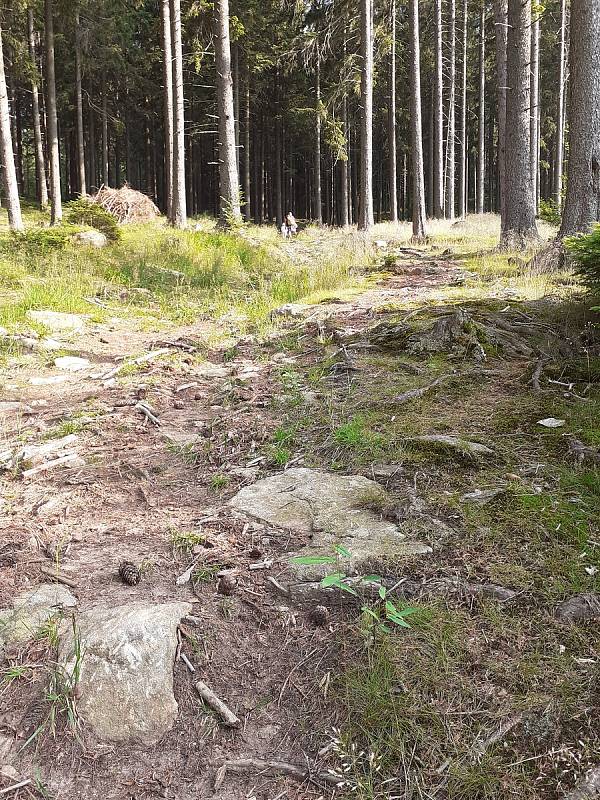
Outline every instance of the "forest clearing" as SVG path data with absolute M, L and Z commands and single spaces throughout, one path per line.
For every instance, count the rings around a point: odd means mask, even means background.
M 0 797 L 9 800 L 198 800 L 595 800 L 600 794 L 600 0 L 309 0 L 214 0 L 11 0 L 0 8 Z

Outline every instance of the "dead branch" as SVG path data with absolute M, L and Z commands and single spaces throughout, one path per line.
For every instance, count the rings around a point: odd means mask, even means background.
M 61 571 L 47 566 L 41 565 L 40 570 L 45 576 L 55 581 L 68 586 L 71 588 L 77 588 L 77 582 Z
M 160 420 L 155 415 L 151 409 L 147 404 L 140 400 L 135 406 L 135 408 L 142 412 L 145 417 L 156 426 L 160 426 L 161 424 Z
M 397 404 L 402 404 L 418 398 L 422 397 L 436 387 L 453 377 L 453 375 L 446 375 L 438 378 L 429 384 L 423 387 L 407 391 L 396 397 L 395 397 L 393 402 Z
M 323 772 L 313 773 L 309 768 L 280 761 L 250 758 L 225 761 L 219 771 L 241 773 L 256 770 L 262 772 L 289 776 L 301 781 L 308 780 L 315 783 L 321 782 L 336 786 L 343 781 L 341 777 L 330 772 Z
M 546 356 L 542 355 L 538 360 L 535 367 L 531 377 L 528 383 L 531 385 L 534 391 L 541 391 L 540 379 L 542 375 L 544 368 L 550 359 Z
M 241 721 L 217 695 L 202 681 L 197 681 L 195 685 L 196 689 L 205 703 L 217 713 L 221 718 L 224 724 L 229 727 L 240 727 Z
M 22 476 L 25 478 L 29 478 L 39 473 L 44 472 L 69 463 L 78 460 L 79 456 L 75 451 L 62 456 L 59 458 L 46 462 L 40 465 L 27 470 L 23 471 Z
M 0 790 L 0 796 L 5 795 L 11 792 L 19 789 L 29 785 L 32 783 L 32 779 L 27 779 L 18 783 Z

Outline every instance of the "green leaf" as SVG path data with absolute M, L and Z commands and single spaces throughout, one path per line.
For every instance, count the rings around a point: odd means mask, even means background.
M 306 556 L 304 557 L 295 557 L 291 559 L 292 562 L 297 564 L 304 565 L 311 565 L 328 564 L 335 563 L 335 558 L 331 556 Z
M 361 607 L 361 611 L 369 615 L 377 621 L 379 622 L 380 620 L 379 616 L 370 608 L 366 606 Z
M 342 556 L 346 558 L 350 558 L 351 557 L 351 553 L 350 552 L 347 548 L 342 545 L 339 544 L 335 546 L 335 552 Z
M 346 577 L 345 573 L 331 573 L 324 577 L 321 582 L 321 587 L 326 588 L 332 586 L 338 586 L 341 582 Z
M 375 575 L 368 575 L 361 578 L 362 582 L 373 583 L 380 583 L 382 580 L 381 576 Z

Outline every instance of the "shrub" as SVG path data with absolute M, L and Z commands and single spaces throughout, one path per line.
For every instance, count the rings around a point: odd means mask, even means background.
M 592 292 L 600 294 L 600 224 L 597 224 L 589 234 L 565 238 L 564 243 L 566 249 L 576 264 L 576 270 L 583 282 Z
M 67 220 L 73 224 L 86 225 L 104 233 L 109 240 L 116 241 L 120 238 L 121 234 L 116 217 L 106 210 L 100 205 L 86 198 L 81 198 L 69 204 L 67 214 Z
M 76 226 L 64 225 L 47 228 L 32 228 L 23 232 L 16 232 L 0 237 L 0 251 L 8 254 L 21 253 L 34 254 L 43 253 L 53 250 L 63 249 L 69 241 L 71 236 L 80 229 Z
M 541 199 L 539 203 L 539 218 L 553 225 L 560 225 L 561 219 L 561 214 L 559 209 L 555 202 L 551 200 L 545 200 Z

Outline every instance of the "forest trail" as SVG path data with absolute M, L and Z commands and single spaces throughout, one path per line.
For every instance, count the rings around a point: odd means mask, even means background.
M 290 581 L 290 553 L 312 546 L 313 536 L 268 523 L 235 509 L 228 500 L 266 476 L 301 467 L 361 475 L 379 481 L 389 494 L 391 508 L 376 504 L 369 512 L 400 525 L 435 520 L 418 531 L 433 553 L 389 560 L 375 553 L 372 568 L 403 596 L 434 603 L 417 639 L 405 639 L 413 671 L 397 691 L 411 698 L 426 666 L 443 674 L 450 661 L 457 708 L 431 695 L 425 702 L 448 723 L 465 714 L 448 739 L 432 737 L 431 759 L 441 768 L 413 764 L 407 752 L 393 780 L 372 797 L 393 797 L 417 770 L 421 784 L 441 789 L 456 778 L 452 765 L 479 737 L 500 731 L 528 692 L 510 681 L 508 669 L 531 655 L 533 629 L 543 623 L 557 683 L 575 681 L 578 693 L 562 706 L 550 687 L 535 700 L 535 720 L 544 743 L 559 729 L 565 743 L 585 739 L 594 748 L 592 681 L 593 638 L 569 634 L 569 663 L 556 663 L 566 633 L 551 619 L 566 588 L 547 584 L 550 562 L 592 567 L 598 548 L 581 559 L 579 545 L 570 540 L 550 546 L 541 533 L 522 555 L 520 528 L 536 525 L 528 500 L 521 512 L 504 508 L 507 496 L 538 497 L 560 491 L 547 457 L 559 464 L 570 458 L 566 438 L 535 421 L 560 417 L 565 405 L 577 409 L 579 429 L 585 422 L 578 386 L 558 365 L 548 365 L 557 387 L 531 385 L 545 342 L 559 343 L 558 356 L 579 352 L 573 329 L 580 321 L 557 317 L 553 302 L 524 304 L 507 289 L 493 302 L 463 304 L 458 330 L 452 327 L 457 306 L 448 304 L 446 290 L 470 278 L 450 252 L 417 253 L 402 247 L 386 259 L 386 274 L 350 300 L 331 297 L 317 306 L 288 305 L 274 313 L 274 328 L 263 340 L 251 335 L 212 348 L 213 323 L 185 326 L 161 335 L 128 331 L 126 321 L 115 318 L 105 325 L 84 320 L 81 332 L 54 331 L 63 355 L 86 359 L 57 369 L 51 352 L 44 372 L 21 370 L 3 407 L 8 452 L 28 433 L 28 444 L 63 442 L 56 450 L 32 455 L 5 474 L 3 546 L 0 552 L 0 607 L 10 606 L 15 596 L 55 573 L 70 586 L 81 614 L 98 607 L 109 610 L 134 602 L 150 605 L 192 603 L 179 628 L 179 649 L 196 671 L 179 658 L 174 665 L 174 694 L 180 709 L 173 727 L 156 746 L 98 743 L 83 724 L 77 733 L 60 719 L 57 739 L 45 728 L 24 751 L 18 748 L 45 718 L 38 702 L 45 678 L 43 671 L 27 667 L 28 680 L 8 683 L 2 691 L 0 760 L 25 776 L 37 774 L 51 796 L 66 798 L 218 797 L 224 800 L 329 797 L 336 793 L 317 773 L 346 764 L 333 730 L 346 724 L 339 677 L 364 650 L 351 608 L 334 601 L 324 627 L 314 621 L 315 599 L 306 604 L 281 594 Z M 267 771 L 218 772 L 225 761 L 246 758 L 284 761 L 308 770 L 313 780 L 302 781 Z M 193 685 L 201 678 L 242 720 L 242 730 L 228 729 L 202 706 Z M 531 735 L 521 716 L 500 734 L 515 761 L 530 756 Z M 34 665 L 48 657 L 48 639 L 9 650 L 13 664 Z M 142 582 L 128 587 L 117 576 L 124 559 L 142 567 Z M 67 464 L 29 474 L 25 471 L 67 455 Z M 555 781 L 553 759 L 539 756 L 548 781 Z M 490 459 L 469 453 L 468 444 L 489 446 Z M 583 571 L 575 582 L 583 592 L 590 586 Z M 467 649 L 458 657 L 453 628 Z

